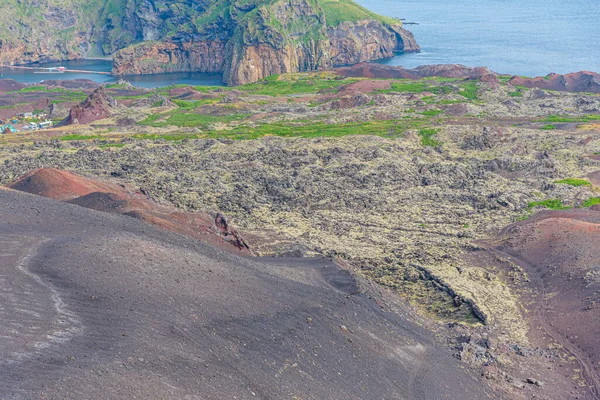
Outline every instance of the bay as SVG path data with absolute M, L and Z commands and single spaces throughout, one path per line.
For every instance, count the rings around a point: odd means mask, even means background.
M 113 83 L 121 79 L 128 81 L 134 85 L 139 87 L 152 88 L 168 86 L 174 84 L 184 84 L 198 86 L 223 86 L 222 78 L 222 74 L 210 74 L 185 72 L 179 73 L 166 73 L 147 75 L 130 75 L 120 76 L 106 75 L 91 73 L 70 72 L 60 73 L 41 73 L 38 71 L 4 68 L 0 70 L 0 79 L 7 78 L 26 83 L 39 83 L 45 80 L 86 79 L 101 83 Z M 112 62 L 109 60 L 75 60 L 50 63 L 33 64 L 29 66 L 43 68 L 63 66 L 68 69 L 101 72 L 110 72 L 112 68 Z

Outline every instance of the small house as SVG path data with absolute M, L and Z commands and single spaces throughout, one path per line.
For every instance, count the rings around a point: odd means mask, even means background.
M 17 133 L 18 131 L 13 126 L 9 124 L 5 124 L 5 125 L 0 126 L 1 132 L 2 134 L 13 133 Z
M 27 112 L 23 113 L 23 118 L 26 119 L 31 119 L 33 117 L 33 113 L 31 112 Z

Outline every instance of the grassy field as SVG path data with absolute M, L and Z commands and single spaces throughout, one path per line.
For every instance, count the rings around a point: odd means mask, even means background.
M 294 74 L 283 76 L 271 76 L 259 82 L 243 85 L 235 88 L 241 91 L 250 94 L 272 96 L 279 96 L 299 94 L 315 94 L 323 90 L 332 89 L 357 81 L 359 79 L 340 79 L 337 75 L 327 72 L 322 73 L 304 74 Z
M 561 200 L 557 199 L 547 199 L 547 200 L 532 202 L 528 203 L 528 208 L 531 209 L 537 207 L 542 207 L 554 210 L 561 210 L 568 209 L 572 208 L 569 206 L 565 206 Z
M 323 0 L 319 2 L 325 15 L 327 25 L 333 27 L 338 26 L 341 22 L 346 21 L 354 22 L 369 19 L 375 19 L 390 24 L 401 24 L 401 21 L 391 18 L 382 16 L 370 11 L 351 0 Z
M 592 186 L 591 183 L 586 180 L 582 179 L 572 178 L 567 178 L 560 180 L 554 182 L 557 184 L 564 184 L 576 187 L 585 186 Z

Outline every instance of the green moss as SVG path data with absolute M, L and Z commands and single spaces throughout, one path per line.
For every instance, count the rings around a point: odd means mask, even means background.
M 591 115 L 578 116 L 574 117 L 569 116 L 551 115 L 541 120 L 541 122 L 560 123 L 568 123 L 585 122 L 589 122 L 600 121 L 600 115 L 589 114 Z
M 201 102 L 197 101 L 190 101 L 173 99 L 172 101 L 179 107 L 185 110 L 190 110 L 195 108 L 199 106 Z
M 70 135 L 66 135 L 59 137 L 59 140 L 64 141 L 85 140 L 90 140 L 102 138 L 102 136 L 100 135 L 86 135 L 72 134 L 68 134 Z
M 572 178 L 568 178 L 566 179 L 559 180 L 554 182 L 557 184 L 564 184 L 573 186 L 577 187 L 584 186 L 591 186 L 591 183 L 586 180 L 582 179 Z
M 477 100 L 478 98 L 478 92 L 479 88 L 476 82 L 469 82 L 462 85 L 462 89 L 458 94 L 468 99 L 473 100 Z
M 123 143 L 107 143 L 109 144 L 104 144 L 98 146 L 101 148 L 121 148 L 125 146 L 125 144 Z
M 236 88 L 237 89 L 252 94 L 274 96 L 280 96 L 298 94 L 315 94 L 322 90 L 333 89 L 357 81 L 357 79 L 340 79 L 334 75 L 324 73 L 322 74 L 280 76 L 271 76 L 259 82 L 243 85 Z
M 530 209 L 536 207 L 543 207 L 548 208 L 554 210 L 559 210 L 570 209 L 571 207 L 563 205 L 562 201 L 559 199 L 546 199 L 548 200 L 532 202 L 528 203 L 528 208 Z
M 400 136 L 407 126 L 398 121 L 388 120 L 381 121 L 357 122 L 338 124 L 314 123 L 297 126 L 291 126 L 285 123 L 280 123 L 266 124 L 251 128 L 245 127 L 241 127 L 229 132 L 216 132 L 212 135 L 237 139 L 253 139 L 264 136 L 301 137 L 336 137 L 352 135 L 371 135 L 393 137 Z
M 216 123 L 227 123 L 238 120 L 242 120 L 248 117 L 248 114 L 233 114 L 222 116 L 218 116 L 189 112 L 183 109 L 179 109 L 165 114 L 152 114 L 137 124 L 142 125 L 157 127 L 173 126 L 184 127 L 202 127 L 206 128 L 208 125 Z M 158 121 L 163 118 L 163 121 Z
M 444 111 L 437 109 L 431 109 L 429 110 L 424 111 L 420 114 L 427 116 L 436 116 L 444 113 L 442 112 Z
M 442 142 L 435 139 L 432 137 L 438 134 L 438 131 L 435 129 L 421 129 L 419 133 L 419 135 L 421 138 L 421 143 L 423 146 L 438 147 L 442 145 Z
M 585 201 L 582 205 L 584 207 L 589 207 L 600 204 L 600 197 L 590 197 L 589 199 Z
M 542 130 L 555 130 L 557 128 L 556 125 L 551 124 L 547 124 L 540 128 Z
M 396 92 L 405 93 L 414 93 L 431 92 L 436 94 L 440 91 L 439 87 L 425 82 L 419 81 L 401 80 L 397 80 L 390 83 L 390 89 L 379 90 L 379 92 L 384 93 L 392 93 Z
M 201 136 L 197 134 L 135 134 L 130 137 L 137 139 L 150 140 L 163 140 L 167 141 L 176 142 L 188 139 L 196 139 Z

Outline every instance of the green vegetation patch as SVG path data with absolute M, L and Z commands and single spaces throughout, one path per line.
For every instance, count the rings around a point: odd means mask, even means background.
M 582 205 L 584 207 L 592 207 L 592 206 L 600 204 L 600 197 L 590 197 L 589 199 L 585 201 Z
M 370 11 L 351 0 L 321 0 L 320 5 L 324 12 L 327 25 L 334 27 L 345 21 L 354 22 L 362 20 L 371 19 L 378 20 L 385 23 L 392 24 L 401 24 L 401 21 L 391 18 L 382 16 Z
M 448 85 L 436 85 L 430 82 L 436 82 L 431 80 L 420 80 L 416 81 L 405 79 L 399 79 L 391 82 L 390 89 L 379 90 L 380 93 L 418 93 L 429 92 L 437 95 L 441 95 L 455 93 L 470 100 L 474 100 L 478 99 L 478 92 L 479 88 L 476 82 L 472 82 L 460 83 L 458 93 L 455 87 Z M 425 102 L 431 101 L 431 96 L 427 96 L 422 99 Z
M 532 202 L 528 203 L 528 208 L 531 209 L 535 207 L 543 207 L 554 210 L 563 210 L 572 208 L 569 206 L 565 206 L 560 199 L 546 199 L 548 200 Z
M 586 186 L 592 186 L 592 184 L 588 181 L 584 179 L 572 178 L 567 178 L 565 179 L 560 180 L 553 182 L 556 184 L 563 184 L 570 185 L 575 187 Z
M 539 129 L 544 130 L 553 130 L 557 129 L 556 125 L 550 124 L 548 124 L 543 126 Z
M 188 139 L 197 139 L 201 136 L 197 134 L 136 134 L 131 136 L 131 137 L 135 139 L 152 140 L 163 140 L 167 141 L 176 142 Z
M 86 135 L 72 134 L 68 134 L 70 135 L 66 135 L 59 137 L 59 140 L 64 141 L 84 140 L 88 140 L 99 139 L 103 137 L 100 135 Z
M 462 89 L 458 94 L 468 99 L 473 100 L 477 100 L 478 98 L 478 90 L 479 88 L 476 82 L 469 82 L 462 85 Z
M 137 123 L 140 125 L 159 127 L 173 126 L 182 127 L 208 127 L 208 125 L 216 123 L 227 123 L 247 118 L 250 114 L 233 114 L 222 116 L 216 116 L 212 115 L 188 112 L 184 109 L 179 109 L 165 114 L 154 114 Z M 167 118 L 163 121 L 158 121 L 165 117 Z
M 200 101 L 190 101 L 173 99 L 172 101 L 179 107 L 186 110 L 190 110 L 195 108 L 199 106 L 200 105 Z
M 523 97 L 523 93 L 520 89 L 518 90 L 509 92 L 508 95 L 511 97 Z
M 442 112 L 444 111 L 437 109 L 430 109 L 425 111 L 424 111 L 420 114 L 427 116 L 436 116 L 444 113 Z
M 352 122 L 340 124 L 314 123 L 296 126 L 292 126 L 288 123 L 278 123 L 266 124 L 251 128 L 247 127 L 235 129 L 226 133 L 222 131 L 214 133 L 215 135 L 235 139 L 254 139 L 264 136 L 301 137 L 311 138 L 312 137 L 336 137 L 352 135 L 370 135 L 392 137 L 398 137 L 409 127 L 401 121 L 391 120 L 380 120 L 382 121 L 358 122 Z
M 75 93 L 71 90 L 60 87 L 55 87 L 49 88 L 51 87 L 36 85 L 32 85 L 34 86 L 28 86 L 19 90 L 18 92 L 21 93 L 35 93 L 40 92 L 61 93 Z M 77 93 L 84 94 L 86 94 L 82 92 L 77 92 Z
M 419 135 L 421 138 L 421 143 L 423 146 L 438 147 L 442 145 L 443 144 L 442 142 L 435 139 L 433 137 L 439 133 L 436 129 L 422 129 L 419 131 Z
M 318 75 L 290 76 L 271 76 L 259 82 L 247 84 L 235 88 L 250 94 L 260 95 L 277 96 L 299 94 L 315 94 L 322 90 L 331 89 L 357 81 L 357 79 L 341 79 L 337 76 L 333 76 L 327 73 L 323 73 Z
M 569 116 L 551 115 L 541 120 L 541 122 L 558 123 L 570 123 L 585 122 L 589 122 L 600 121 L 600 115 L 589 114 L 591 115 L 577 116 L 573 116 L 575 117 Z
M 429 92 L 437 94 L 440 94 L 440 92 L 450 93 L 452 91 L 450 87 L 444 86 L 439 86 L 433 85 L 429 83 L 420 81 L 401 80 L 397 80 L 390 83 L 390 89 L 379 90 L 379 92 L 384 93 L 392 93 L 396 92 L 405 93 L 418 93 Z

